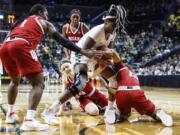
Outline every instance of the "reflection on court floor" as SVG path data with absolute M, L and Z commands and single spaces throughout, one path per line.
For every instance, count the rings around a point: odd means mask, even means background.
M 121 123 L 117 123 L 113 125 L 106 125 L 103 119 L 103 115 L 97 116 L 90 116 L 80 111 L 79 106 L 78 108 L 78 103 L 74 104 L 73 110 L 71 111 L 63 112 L 62 116 L 59 117 L 59 125 L 55 126 L 50 126 L 49 130 L 41 132 L 23 132 L 19 129 L 24 117 L 26 111 L 27 105 L 28 93 L 26 92 L 21 91 L 18 96 L 16 104 L 16 110 L 21 119 L 19 123 L 15 124 L 4 124 L 5 116 L 2 109 L 0 115 L 0 135 L 179 135 L 180 131 L 180 115 L 178 115 L 180 112 L 180 105 L 179 101 L 180 97 L 180 91 L 177 91 L 177 89 L 173 89 L 151 88 L 146 88 L 147 90 L 145 92 L 148 98 L 150 98 L 157 106 L 162 108 L 166 111 L 172 113 L 174 121 L 174 125 L 172 128 L 168 127 L 164 127 L 161 123 L 156 122 L 150 118 L 145 116 L 141 116 L 134 111 L 132 115 L 128 121 Z M 43 121 L 40 115 L 42 111 L 46 108 L 55 100 L 57 96 L 58 90 L 54 91 L 49 92 L 45 91 L 43 95 L 42 100 L 38 108 L 37 113 L 37 117 L 42 123 Z M 7 106 L 6 102 L 7 102 L 6 98 L 7 94 L 6 92 L 2 92 L 3 97 L 3 101 L 1 107 L 6 110 Z M 58 86 L 57 89 L 61 89 Z

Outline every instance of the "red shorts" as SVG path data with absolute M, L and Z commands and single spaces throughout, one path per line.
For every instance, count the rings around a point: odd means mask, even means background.
M 42 67 L 40 63 L 37 58 L 36 54 L 35 54 L 34 50 L 32 50 L 26 41 L 20 40 L 15 40 L 17 41 L 4 42 L 2 46 L 1 45 L 0 53 L 0 57 L 3 65 L 5 69 L 5 70 L 9 76 L 13 77 L 18 75 L 27 76 L 28 76 L 34 73 L 38 73 L 42 71 Z
M 108 99 L 105 94 L 104 94 L 98 90 L 95 90 L 94 94 L 90 97 L 81 96 L 79 99 L 80 105 L 80 107 L 84 110 L 86 105 L 90 103 L 93 103 L 97 105 L 99 109 L 100 108 L 103 108 L 108 105 Z
M 145 114 L 148 115 L 152 115 L 155 109 L 155 105 L 149 100 L 145 97 L 144 92 L 143 90 L 126 90 L 124 91 L 118 91 L 115 96 L 116 97 L 116 101 L 117 107 L 122 115 L 129 115 L 131 112 L 131 107 L 135 108 L 141 115 Z

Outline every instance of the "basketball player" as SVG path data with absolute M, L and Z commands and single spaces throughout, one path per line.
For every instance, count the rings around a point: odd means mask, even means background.
M 72 9 L 70 13 L 70 23 L 65 24 L 62 29 L 62 32 L 63 36 L 70 40 L 72 42 L 76 44 L 81 38 L 89 29 L 83 22 L 80 22 L 81 17 L 81 13 L 80 10 L 76 9 Z M 60 114 L 61 114 L 62 109 L 67 110 L 71 109 L 69 105 L 71 105 L 70 101 L 67 101 L 65 104 L 65 105 L 60 106 L 59 113 Z M 65 48 L 64 49 L 64 53 L 65 51 L 66 58 L 70 59 L 71 57 L 71 51 Z
M 71 10 L 70 15 L 70 23 L 65 24 L 62 29 L 62 33 L 64 37 L 68 38 L 70 41 L 76 44 L 82 37 L 88 30 L 89 32 L 89 28 L 82 22 L 80 22 L 81 17 L 81 13 L 80 10 L 76 9 L 72 9 L 74 10 Z M 65 54 L 68 59 L 72 58 L 71 57 L 71 51 L 65 48 L 64 47 Z
M 95 115 L 99 115 L 99 113 L 103 111 L 107 105 L 108 104 L 108 100 L 105 94 L 104 94 L 97 89 L 92 85 L 90 81 L 88 81 L 84 89 L 84 94 L 79 97 L 75 98 L 78 100 L 79 100 L 81 109 L 87 113 L 87 114 L 95 116 Z M 74 75 L 73 70 L 71 64 L 71 62 L 67 59 L 61 60 L 60 71 L 62 74 L 62 79 L 63 89 L 66 90 L 73 84 L 74 79 Z M 53 104 L 48 110 L 45 110 L 42 114 L 43 119 L 44 117 L 45 122 L 51 125 L 55 125 L 60 123 L 59 122 L 54 116 L 55 116 L 56 107 L 55 109 Z M 53 103 L 59 102 L 58 100 Z
M 126 13 L 125 9 L 121 6 L 120 5 L 116 6 L 115 5 L 111 5 L 106 16 L 104 18 L 103 16 L 104 23 L 93 28 L 84 35 L 77 44 L 80 47 L 84 49 L 90 49 L 90 48 L 95 50 L 102 46 L 107 47 L 111 47 L 114 40 L 116 36 L 116 33 L 124 33 L 124 28 L 126 17 Z M 58 107 L 70 98 L 80 93 L 84 90 L 86 85 L 88 81 L 88 74 L 87 76 L 88 67 L 87 63 L 90 63 L 91 66 L 96 64 L 96 60 L 90 59 L 88 59 L 88 58 L 73 52 L 72 53 L 73 65 L 75 65 L 75 77 L 74 82 L 67 90 L 62 93 L 57 101 L 53 103 L 53 104 L 50 108 L 50 110 L 54 110 L 52 112 L 54 113 Z M 115 75 L 114 74 L 113 70 L 109 70 L 109 76 L 106 75 L 107 78 L 106 78 L 109 82 L 110 87 L 117 87 L 116 78 L 111 74 Z M 99 74 L 104 68 L 98 68 L 101 70 L 96 70 L 95 74 Z M 108 106 L 112 106 L 111 100 L 109 103 L 108 101 Z
M 116 102 L 117 108 L 116 112 L 119 120 L 124 120 L 128 118 L 130 116 L 132 107 L 134 108 L 142 115 L 146 114 L 147 115 L 158 121 L 160 121 L 166 126 L 171 126 L 173 125 L 173 121 L 170 115 L 166 114 L 163 110 L 159 109 L 157 109 L 153 103 L 149 100 L 148 100 L 144 94 L 144 90 L 140 87 L 140 84 L 137 76 L 131 72 L 131 71 L 128 67 L 124 65 L 121 59 L 118 54 L 114 51 L 112 51 L 113 53 L 112 58 L 113 58 L 114 68 L 113 68 L 116 72 L 117 73 L 116 78 L 117 78 L 118 88 L 116 89 L 109 88 L 107 85 L 106 89 L 107 87 L 109 91 L 114 94 Z M 115 117 L 113 118 L 106 118 L 106 119 L 110 125 L 111 124 L 115 123 L 116 118 Z M 103 61 L 101 61 L 103 63 L 103 67 L 104 65 Z
M 6 123 L 14 123 L 18 120 L 18 116 L 14 113 L 14 105 L 17 95 L 17 90 L 20 80 L 21 76 L 26 76 L 29 80 L 32 86 L 32 89 L 29 96 L 29 101 L 28 110 L 23 123 L 21 129 L 26 131 L 37 130 L 46 130 L 49 126 L 45 124 L 42 124 L 35 119 L 36 108 L 40 101 L 43 91 L 44 87 L 44 83 L 42 73 L 42 67 L 34 51 L 41 39 L 44 33 L 51 35 L 57 42 L 67 48 L 77 52 L 77 53 L 81 53 L 88 56 L 93 56 L 95 52 L 83 50 L 68 40 L 62 37 L 56 30 L 52 23 L 47 21 L 48 17 L 48 13 L 46 8 L 43 5 L 37 4 L 30 9 L 29 15 L 24 18 L 19 19 L 12 27 L 10 32 L 7 36 L 2 45 L 0 51 L 0 56 L 3 65 L 11 80 L 8 90 L 8 111 L 6 117 Z

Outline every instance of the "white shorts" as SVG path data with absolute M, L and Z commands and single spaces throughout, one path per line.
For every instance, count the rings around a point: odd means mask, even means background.
M 88 72 L 93 72 L 94 70 L 94 68 L 97 62 L 95 61 L 97 60 L 89 59 L 88 57 L 81 55 L 83 54 L 72 52 L 71 55 L 71 59 L 70 60 L 72 64 L 73 68 L 75 64 L 87 64 L 88 68 Z

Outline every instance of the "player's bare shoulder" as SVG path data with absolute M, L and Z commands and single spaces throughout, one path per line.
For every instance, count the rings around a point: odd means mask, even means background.
M 88 32 L 89 31 L 89 27 L 84 23 L 82 23 L 82 29 L 84 34 Z
M 66 30 L 68 28 L 69 24 L 67 23 L 63 25 L 62 30 Z
M 45 32 L 48 32 L 46 33 L 51 34 L 56 31 L 56 29 L 52 23 L 42 18 L 41 19 L 40 17 L 39 22 L 43 28 Z

